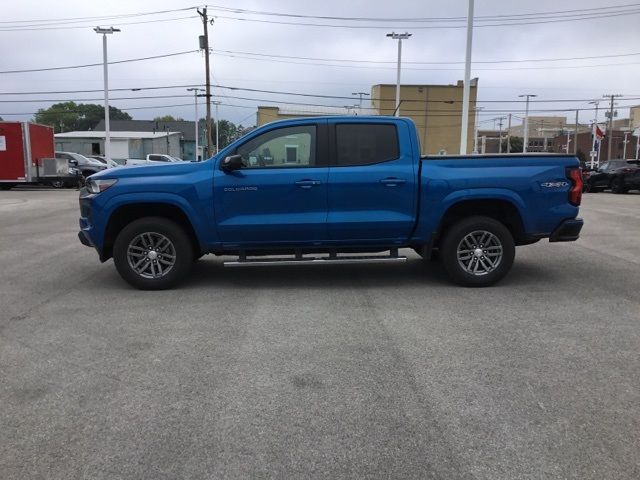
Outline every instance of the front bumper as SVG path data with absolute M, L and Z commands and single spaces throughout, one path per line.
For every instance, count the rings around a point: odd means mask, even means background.
M 78 234 L 79 241 L 84 245 L 90 247 L 94 247 L 88 235 L 85 231 L 81 230 Z
M 574 219 L 568 219 L 563 221 L 551 234 L 549 238 L 549 242 L 559 242 L 574 241 L 578 239 L 581 230 L 583 226 L 584 222 L 581 218 L 576 218 Z

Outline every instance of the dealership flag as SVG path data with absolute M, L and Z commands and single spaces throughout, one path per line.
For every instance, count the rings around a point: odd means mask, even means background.
M 605 134 L 599 125 L 595 124 L 594 127 L 594 131 L 593 133 L 597 140 L 604 138 Z

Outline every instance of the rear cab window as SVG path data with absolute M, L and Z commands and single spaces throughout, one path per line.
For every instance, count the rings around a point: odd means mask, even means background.
M 352 124 L 336 124 L 335 129 L 336 166 L 350 166 L 369 165 L 399 159 L 399 153 L 398 132 L 395 124 L 369 123 L 354 123 Z

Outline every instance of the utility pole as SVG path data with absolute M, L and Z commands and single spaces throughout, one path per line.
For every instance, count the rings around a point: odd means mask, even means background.
M 512 115 L 510 112 L 508 115 L 508 120 L 507 139 L 507 153 L 511 153 L 511 148 L 510 135 L 511 125 Z
M 610 98 L 609 124 L 608 129 L 609 130 L 608 135 L 608 139 L 607 160 L 610 161 L 612 153 L 613 133 L 613 128 L 614 106 L 614 98 L 621 97 L 623 96 L 619 94 L 613 94 L 609 95 L 603 95 L 604 98 Z
M 498 153 L 501 154 L 502 154 L 502 131 L 503 121 L 504 119 L 505 121 L 506 117 L 500 117 L 498 118 L 499 132 L 499 136 Z
M 401 71 L 401 62 L 402 42 L 403 38 L 405 40 L 413 35 L 407 32 L 401 34 L 397 34 L 394 32 L 391 33 L 386 35 L 387 37 L 398 40 L 398 48 L 397 71 L 396 91 L 395 100 L 395 115 L 397 118 L 400 114 L 400 93 Z
M 575 122 L 574 139 L 574 155 L 577 155 L 578 132 L 579 124 L 579 110 L 576 110 Z
M 111 159 L 110 154 L 110 115 L 108 87 L 108 70 L 107 47 L 107 34 L 111 34 L 122 31 L 113 27 L 103 28 L 98 26 L 93 30 L 98 34 L 103 34 L 103 66 L 104 88 L 104 99 L 105 121 L 105 131 L 104 154 L 108 164 L 108 160 Z
M 463 88 L 462 122 L 461 126 L 460 143 L 460 154 L 463 155 L 467 153 L 468 123 L 469 117 L 470 89 L 471 63 L 473 30 L 474 6 L 474 0 L 468 0 L 467 30 L 465 64 L 465 74 Z
M 194 91 L 195 117 L 195 149 L 194 160 L 198 162 L 199 138 L 199 130 L 198 107 L 198 92 L 205 90 L 198 88 L 187 88 L 187 91 Z
M 534 94 L 523 94 L 518 96 L 519 98 L 526 97 L 526 101 L 525 114 L 524 122 L 523 145 L 523 153 L 527 153 L 528 148 L 529 128 L 528 114 L 529 110 L 529 102 L 531 97 L 538 97 Z
M 370 94 L 365 92 L 353 92 L 352 95 L 357 96 L 359 96 L 359 109 L 362 110 L 362 104 L 363 96 L 370 96 Z
M 207 8 L 204 6 L 202 10 L 198 9 L 197 10 L 202 19 L 204 30 L 204 35 L 200 39 L 200 49 L 205 51 L 205 62 L 206 84 L 206 91 L 205 95 L 206 99 L 206 113 L 207 135 L 207 155 L 211 156 L 212 145 L 211 126 L 211 96 L 210 73 L 209 45 L 208 26 L 209 22 L 207 14 Z

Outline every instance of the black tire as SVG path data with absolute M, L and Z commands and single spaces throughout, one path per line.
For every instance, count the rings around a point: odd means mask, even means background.
M 504 224 L 492 218 L 481 216 L 473 216 L 461 220 L 449 227 L 442 239 L 440 249 L 443 264 L 451 279 L 457 284 L 468 287 L 486 287 L 494 284 L 503 278 L 509 271 L 513 263 L 515 255 L 515 246 L 513 237 Z M 472 241 L 467 249 L 463 247 L 465 239 L 477 235 L 476 239 L 480 241 L 486 237 L 489 244 L 482 244 Z M 463 250 L 472 250 L 468 258 L 464 258 L 465 253 L 461 253 L 461 261 L 458 257 L 459 246 Z M 460 263 L 469 260 L 470 270 L 481 270 L 476 272 L 466 270 Z M 491 259 L 495 262 L 495 266 L 491 265 Z M 485 237 L 485 233 L 491 234 Z M 490 250 L 484 250 L 481 246 Z M 501 256 L 497 256 L 500 250 Z
M 131 285 L 142 290 L 161 290 L 171 288 L 184 279 L 191 269 L 194 257 L 192 243 L 182 227 L 170 220 L 160 217 L 145 217 L 134 221 L 123 228 L 116 238 L 113 249 L 114 264 L 121 277 Z M 151 267 L 150 262 L 159 265 L 171 262 L 167 258 L 173 256 L 173 263 L 170 268 L 165 265 L 166 273 L 150 278 L 151 273 L 138 273 L 129 262 L 133 255 L 139 255 L 135 259 L 147 256 L 144 260 L 156 276 L 156 267 Z M 143 244 L 148 244 L 149 235 L 156 237 L 165 237 L 172 246 L 168 249 L 160 249 L 151 257 L 151 251 L 145 254 L 138 253 L 140 248 L 138 243 L 141 238 L 148 238 Z M 129 253 L 130 246 L 136 250 Z M 166 259 L 161 259 L 164 254 Z M 141 237 L 144 233 L 145 237 Z
M 60 180 L 56 180 L 51 182 L 50 181 L 50 186 L 57 189 L 61 189 L 66 187 L 66 185 L 64 181 Z
M 611 188 L 612 192 L 618 194 L 622 194 L 627 192 L 626 188 L 624 187 L 624 183 L 622 179 L 618 177 L 617 177 L 612 180 L 611 184 Z

